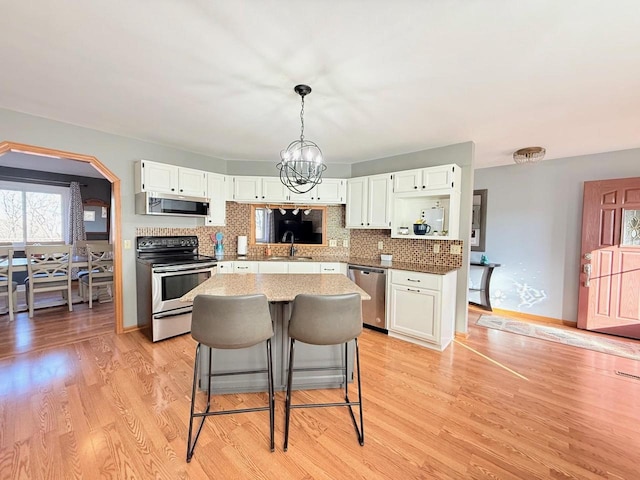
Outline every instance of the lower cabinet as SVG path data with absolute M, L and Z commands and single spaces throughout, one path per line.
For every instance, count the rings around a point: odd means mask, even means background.
M 302 260 L 298 261 L 257 261 L 237 260 L 233 262 L 229 261 L 218 262 L 218 274 L 238 273 L 293 274 L 307 274 L 314 273 L 337 274 L 347 274 L 347 264 L 340 262 L 322 262 L 306 261 Z
M 455 316 L 455 294 L 456 272 L 440 275 L 395 270 L 391 270 L 391 275 L 388 293 L 388 332 L 390 336 L 441 351 L 445 349 L 453 339 Z

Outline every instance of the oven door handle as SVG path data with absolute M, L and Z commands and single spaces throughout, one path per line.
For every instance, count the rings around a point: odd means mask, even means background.
M 153 319 L 159 319 L 171 317 L 179 316 L 192 313 L 192 309 L 190 306 L 189 309 L 185 310 L 175 310 L 164 313 L 159 313 L 153 314 Z
M 173 266 L 161 267 L 157 267 L 153 269 L 153 273 L 165 273 L 188 272 L 199 273 L 201 272 L 212 271 L 212 269 L 216 267 L 217 264 L 201 264 L 196 267 L 193 265 Z

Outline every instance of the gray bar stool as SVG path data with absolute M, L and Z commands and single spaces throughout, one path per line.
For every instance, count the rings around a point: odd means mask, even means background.
M 223 296 L 197 295 L 194 300 L 192 318 L 191 335 L 198 342 L 195 357 L 187 451 L 187 462 L 191 461 L 197 441 L 206 418 L 210 416 L 270 410 L 270 449 L 274 452 L 274 431 L 275 399 L 273 381 L 271 341 L 273 330 L 267 298 L 263 295 Z M 214 349 L 239 349 L 251 347 L 266 341 L 267 369 L 212 374 L 212 355 L 209 356 L 207 377 L 208 379 L 207 402 L 205 412 L 195 412 L 195 404 L 201 347 L 205 346 Z M 238 375 L 267 372 L 269 402 L 269 406 L 210 412 L 212 385 L 212 378 L 216 376 Z M 196 417 L 200 417 L 201 421 L 192 443 L 193 423 Z
M 285 411 L 285 429 L 284 452 L 288 449 L 289 426 L 291 409 L 304 408 L 347 406 L 360 444 L 364 446 L 364 434 L 358 337 L 362 331 L 361 296 L 357 293 L 339 295 L 314 295 L 302 294 L 295 296 L 288 331 L 290 339 L 290 346 Z M 294 368 L 294 353 L 296 341 L 314 345 L 335 345 L 344 344 L 344 365 L 340 367 L 330 367 L 325 370 L 336 369 L 344 370 L 344 402 L 326 403 L 291 404 L 293 375 L 294 372 L 317 370 L 317 368 Z M 348 344 L 352 339 L 355 344 L 356 369 L 358 386 L 358 402 L 350 401 L 348 393 Z M 360 428 L 356 420 L 352 406 L 359 406 Z

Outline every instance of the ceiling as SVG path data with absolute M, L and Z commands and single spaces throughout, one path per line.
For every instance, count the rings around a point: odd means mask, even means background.
M 319 144 L 328 163 L 350 163 L 469 141 L 476 142 L 476 168 L 511 163 L 513 150 L 534 145 L 546 146 L 548 159 L 640 147 L 640 3 L 635 0 L 560 2 L 556 0 L 449 0 L 388 0 L 226 1 L 76 2 L 69 0 L 26 2 L 0 0 L 4 20 L 1 34 L 0 107 L 231 160 L 277 161 L 279 152 L 300 134 L 300 100 L 292 88 L 303 82 L 314 88 L 305 105 L 305 136 Z
M 89 163 L 81 161 L 71 161 L 68 159 L 45 156 L 26 153 L 10 151 L 0 155 L 0 164 L 4 167 L 8 167 L 49 172 L 94 178 L 104 178 L 104 176 L 99 172 Z

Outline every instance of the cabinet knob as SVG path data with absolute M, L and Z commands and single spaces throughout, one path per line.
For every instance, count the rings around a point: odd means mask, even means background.
M 361 226 L 364 226 L 364 223 L 361 223 Z
M 425 186 L 425 185 L 423 185 L 422 187 L 424 190 Z
M 175 189 L 173 188 L 171 188 L 171 191 L 175 191 Z
M 257 199 L 258 197 L 256 194 L 255 198 Z
M 417 189 L 419 187 L 415 186 L 414 185 L 414 189 Z
M 263 199 L 266 197 L 262 196 L 262 200 Z
M 183 192 L 183 189 L 180 189 L 180 192 Z

